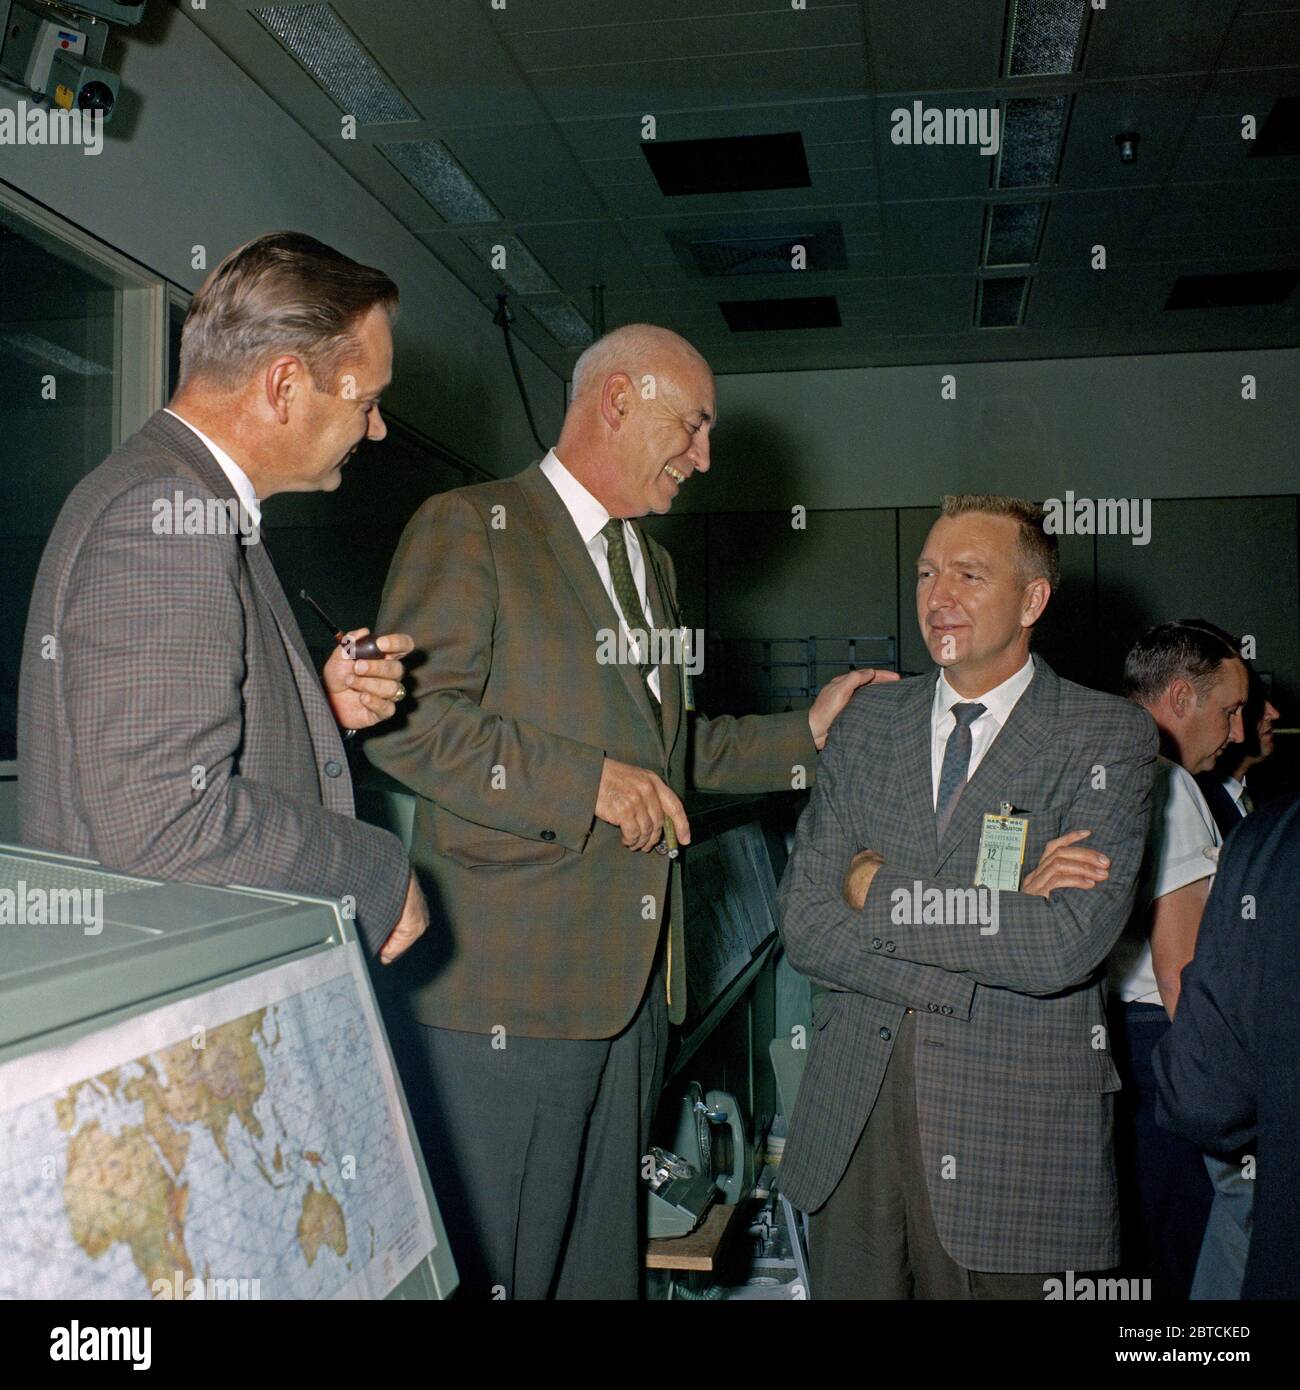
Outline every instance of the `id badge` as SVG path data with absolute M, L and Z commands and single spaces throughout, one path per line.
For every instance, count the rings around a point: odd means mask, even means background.
M 1004 805 L 1003 814 L 986 813 L 983 817 L 975 881 L 975 886 L 985 886 L 1000 891 L 1018 891 L 1027 838 L 1028 823 L 1027 819 L 1010 816 L 1010 805 Z

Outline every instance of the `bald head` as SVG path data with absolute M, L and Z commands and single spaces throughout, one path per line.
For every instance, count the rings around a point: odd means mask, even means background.
M 580 357 L 574 368 L 572 397 L 556 452 L 562 463 L 606 506 L 612 516 L 637 516 L 668 511 L 679 490 L 694 472 L 709 468 L 709 434 L 716 412 L 713 376 L 704 358 L 688 341 L 668 330 L 651 324 L 632 324 L 615 329 L 592 344 Z
M 599 389 L 611 374 L 622 372 L 637 384 L 647 375 L 654 375 L 670 363 L 687 360 L 707 370 L 707 364 L 701 354 L 686 340 L 671 331 L 655 325 L 640 323 L 623 326 L 613 330 L 591 344 L 578 359 L 573 372 L 573 400 L 589 394 L 594 389 Z

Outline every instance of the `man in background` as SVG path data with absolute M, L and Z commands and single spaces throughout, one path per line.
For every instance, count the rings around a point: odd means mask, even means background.
M 1117 1112 L 1116 1145 L 1126 1243 L 1125 1263 L 1137 1277 L 1150 1277 L 1156 1299 L 1187 1299 L 1213 1193 L 1200 1151 L 1157 1126 L 1155 1115 L 1155 1080 L 1150 1058 L 1176 1010 L 1182 971 L 1192 958 L 1222 839 L 1193 775 L 1210 769 L 1228 744 L 1242 740 L 1241 710 L 1247 694 L 1247 670 L 1230 635 L 1202 619 L 1159 624 L 1141 637 L 1126 656 L 1124 691 L 1155 719 L 1161 742 L 1146 851 L 1132 915 L 1110 960 L 1111 1030 L 1124 1087 Z
M 1185 972 L 1179 1011 L 1154 1054 L 1158 1122 L 1210 1154 L 1232 1156 L 1238 1173 L 1243 1153 L 1252 1160 L 1255 1215 L 1243 1275 L 1231 1297 L 1300 1299 L 1300 1059 L 1300 1015 L 1295 1006 L 1295 983 L 1300 977 L 1300 795 L 1281 798 L 1248 817 L 1229 837 L 1204 915 L 1195 957 Z
M 1244 1175 L 1250 1156 L 1225 1159 L 1210 1151 L 1203 1156 L 1214 1193 L 1190 1293 L 1193 1301 L 1240 1298 L 1250 1246 L 1256 1181 Z M 1211 771 L 1196 778 L 1225 841 L 1256 807 L 1245 781 L 1248 771 L 1273 754 L 1273 727 L 1279 715 L 1254 668 L 1248 666 L 1249 689 L 1243 712 L 1243 743 L 1230 744 Z
M 1280 713 L 1269 699 L 1262 680 L 1252 667 L 1248 667 L 1249 686 L 1247 700 L 1242 712 L 1243 738 L 1241 744 L 1229 744 L 1210 772 L 1198 774 L 1196 779 L 1224 839 L 1255 807 L 1255 802 L 1246 785 L 1247 772 L 1271 756 L 1274 748 L 1273 730 Z
M 36 848 L 89 857 L 120 871 L 208 884 L 232 884 L 354 900 L 359 930 L 370 949 L 389 962 L 417 940 L 428 920 L 421 893 L 397 837 L 356 820 L 342 737 L 393 715 L 410 638 L 395 632 L 380 637 L 381 659 L 354 662 L 340 645 L 318 676 L 262 540 L 261 503 L 279 491 L 332 490 L 360 441 L 386 435 L 377 400 L 390 379 L 396 288 L 388 277 L 302 234 L 283 232 L 260 237 L 226 256 L 194 297 L 182 333 L 180 384 L 173 399 L 71 492 L 46 546 L 34 588 L 23 647 L 19 700 L 19 796 L 22 839 Z
M 419 653 L 410 712 L 366 747 L 372 761 L 417 793 L 411 856 L 429 881 L 433 927 L 419 956 L 413 1005 L 428 1073 L 407 1082 L 424 1130 L 426 1155 L 468 1297 L 635 1299 L 641 1277 L 642 1166 L 661 1083 L 669 1023 L 686 1018 L 680 862 L 664 853 L 666 833 L 685 846 L 691 835 L 681 798 L 687 787 L 739 793 L 786 789 L 809 782 L 830 723 L 868 671 L 835 678 L 807 711 L 740 718 L 694 716 L 685 650 L 659 638 L 684 631 L 672 561 L 636 519 L 667 512 L 682 489 L 710 468 L 716 392 L 707 362 L 681 337 L 651 325 L 627 325 L 593 344 L 575 364 L 571 402 L 555 449 L 513 478 L 445 492 L 426 501 L 406 528 L 389 572 L 379 622 L 412 633 Z

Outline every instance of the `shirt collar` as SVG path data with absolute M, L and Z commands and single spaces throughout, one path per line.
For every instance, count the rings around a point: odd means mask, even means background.
M 1235 802 L 1240 803 L 1243 794 L 1245 790 L 1244 783 L 1236 778 L 1231 776 L 1223 778 L 1223 784 Z
M 610 513 L 565 466 L 551 448 L 540 464 L 541 470 L 555 488 L 578 529 L 584 544 L 589 545 L 610 519 Z
M 259 526 L 261 521 L 260 503 L 250 479 L 230 455 L 200 429 L 170 408 L 164 407 L 165 411 L 185 425 L 205 444 L 235 490 L 237 496 Z
M 1029 656 L 1020 670 L 999 685 L 977 697 L 975 701 L 985 706 L 986 715 L 991 715 L 1000 726 L 1005 723 L 1012 710 L 1032 680 L 1034 673 L 1033 657 Z M 934 706 L 936 720 L 945 717 L 954 705 L 970 698 L 960 694 L 947 682 L 946 673 L 941 668 L 936 687 Z

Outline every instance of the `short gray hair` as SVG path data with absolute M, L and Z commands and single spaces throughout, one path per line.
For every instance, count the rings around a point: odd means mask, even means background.
M 330 389 L 343 363 L 360 350 L 355 333 L 357 322 L 378 305 L 393 319 L 398 301 L 398 288 L 384 272 L 361 264 L 305 234 L 277 231 L 260 236 L 227 255 L 204 282 L 190 304 L 181 336 L 179 385 L 198 377 L 226 390 L 240 386 L 254 370 L 279 352 L 300 356 L 317 388 Z

